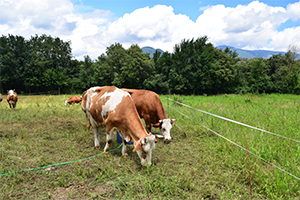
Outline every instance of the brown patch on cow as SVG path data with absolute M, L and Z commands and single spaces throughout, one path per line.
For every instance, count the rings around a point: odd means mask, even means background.
M 134 152 L 140 149 L 141 147 L 141 141 L 139 141 L 136 145 L 134 149 L 133 148 L 133 152 Z

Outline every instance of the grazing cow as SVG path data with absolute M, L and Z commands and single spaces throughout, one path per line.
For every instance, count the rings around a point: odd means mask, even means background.
M 13 108 L 14 110 L 16 106 L 16 104 L 18 100 L 17 94 L 15 90 L 8 90 L 7 92 L 8 96 L 7 97 L 7 101 L 11 109 Z
M 95 147 L 100 147 L 100 142 L 99 131 L 101 126 L 106 126 L 106 144 L 103 152 L 108 152 L 110 144 L 112 141 L 112 134 L 117 130 L 123 139 L 122 155 L 126 156 L 126 143 L 133 141 L 135 147 L 132 151 L 136 151 L 140 159 L 142 165 L 151 165 L 151 161 L 152 151 L 155 147 L 156 140 L 154 135 L 149 135 L 146 131 L 138 114 L 135 106 L 129 93 L 126 92 L 114 86 L 106 86 L 102 87 L 93 87 L 84 92 L 81 104 L 82 109 L 86 114 L 88 120 L 92 128 L 92 132 L 94 133 L 95 141 Z
M 151 133 L 151 125 L 152 123 L 154 128 L 160 128 L 161 133 L 165 139 L 165 141 L 170 142 L 171 140 L 170 131 L 172 127 L 171 123 L 172 124 L 177 119 L 167 119 L 165 110 L 158 95 L 154 92 L 146 90 L 126 89 L 121 89 L 123 90 L 130 93 L 131 96 L 134 102 L 140 117 L 143 118 L 146 124 L 146 127 L 149 133 Z
M 72 97 L 71 97 L 67 100 L 65 101 L 65 105 L 74 105 L 76 103 L 80 103 L 82 99 L 82 97 L 80 96 L 74 96 Z
M 2 96 L 0 92 L 0 102 L 2 102 L 3 98 L 2 100 Z

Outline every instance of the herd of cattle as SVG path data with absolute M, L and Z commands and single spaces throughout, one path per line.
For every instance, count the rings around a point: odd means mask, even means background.
M 152 152 L 158 140 L 155 138 L 164 138 L 167 142 L 171 141 L 170 131 L 172 127 L 172 123 L 177 119 L 168 119 L 164 108 L 158 95 L 154 92 L 145 90 L 127 89 L 124 88 L 120 89 L 114 86 L 105 86 L 101 87 L 93 87 L 85 91 L 82 96 L 74 96 L 65 101 L 65 105 L 73 105 L 76 103 L 80 103 L 82 109 L 86 116 L 87 123 L 87 127 L 92 129 L 94 136 L 94 143 L 95 147 L 100 147 L 100 138 L 99 133 L 101 127 L 106 127 L 106 144 L 104 148 L 104 152 L 108 152 L 112 141 L 114 132 L 118 131 L 123 140 L 122 153 L 123 156 L 127 156 L 126 149 L 126 144 L 133 141 L 134 145 L 133 153 L 136 151 L 141 161 L 141 165 L 151 165 Z M 7 101 L 11 109 L 15 109 L 18 98 L 17 97 L 17 93 L 13 90 L 8 91 Z M 154 135 L 150 132 L 152 126 L 160 129 L 162 135 Z M 146 130 L 144 127 L 141 118 L 143 118 L 146 125 Z M 2 100 L 1 93 L 0 95 L 0 103 Z

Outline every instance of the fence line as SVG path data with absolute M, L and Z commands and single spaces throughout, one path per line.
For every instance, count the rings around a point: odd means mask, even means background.
M 300 180 L 300 178 L 298 178 L 298 177 L 283 169 L 261 157 L 257 155 L 243 147 L 236 143 L 223 136 L 215 131 L 214 131 L 200 123 L 195 121 L 186 115 L 179 111 L 173 108 L 171 108 L 182 115 L 186 117 L 192 121 L 197 123 L 201 126 L 212 132 L 218 136 L 237 146 L 242 149 L 258 158 L 271 165 L 275 167 L 285 173 L 297 179 L 298 180 Z
M 264 129 L 259 128 L 249 125 L 233 120 L 220 116 L 204 111 L 190 106 L 168 98 L 170 100 L 176 103 L 192 109 L 194 109 L 201 112 L 218 118 L 234 123 L 244 126 L 261 131 L 267 133 L 277 136 L 282 138 L 287 139 L 291 141 L 297 142 L 299 143 L 300 141 L 298 140 L 286 137 L 272 132 L 264 130 Z

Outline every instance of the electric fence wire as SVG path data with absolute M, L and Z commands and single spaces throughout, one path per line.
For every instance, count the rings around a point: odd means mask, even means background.
M 262 160 L 267 163 L 273 166 L 287 174 L 297 179 L 298 180 L 300 180 L 300 178 L 294 175 L 278 166 L 257 155 L 243 147 L 232 141 L 223 136 L 215 131 L 214 131 L 207 127 L 203 125 L 198 122 L 195 121 L 186 115 L 179 111 L 173 108 L 170 108 L 194 122 L 199 124 L 201 126 L 212 132 L 218 136 L 237 146 L 247 152 Z
M 171 99 L 170 98 L 168 99 L 176 103 L 189 108 L 196 110 L 209 115 L 225 120 L 230 122 L 244 126 L 261 131 L 267 133 L 280 137 L 285 139 L 289 139 L 288 140 L 300 143 L 300 141 L 298 140 L 283 136 L 269 131 L 249 125 L 239 122 L 226 118 L 221 116 L 204 111 L 193 107 L 179 102 Z

